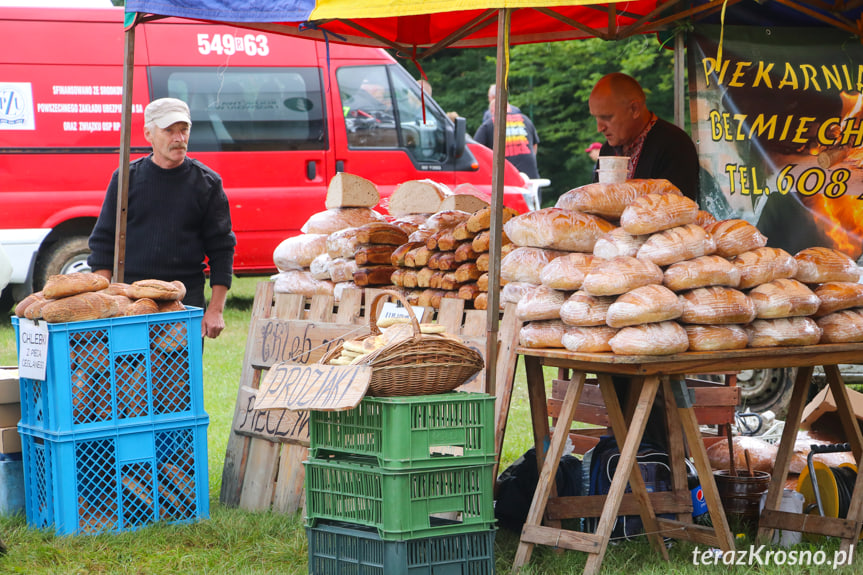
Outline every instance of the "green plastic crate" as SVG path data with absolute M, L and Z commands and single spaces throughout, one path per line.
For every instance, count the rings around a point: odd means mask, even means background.
M 362 455 L 375 458 L 378 466 L 387 469 L 412 469 L 493 463 L 495 459 L 494 430 L 494 397 L 484 393 L 453 393 L 435 395 L 394 397 L 366 397 L 353 409 L 342 411 L 312 411 L 310 421 L 310 458 L 323 458 L 333 454 Z
M 459 533 L 491 528 L 495 522 L 493 510 L 493 464 L 417 470 L 394 471 L 367 464 L 346 460 L 310 460 L 305 461 L 306 512 L 309 526 L 314 527 L 319 519 L 348 522 L 376 528 L 380 537 L 385 540 L 402 540 Z
M 404 541 L 383 541 L 373 529 L 339 522 L 321 524 L 313 528 L 307 528 L 309 556 L 309 574 L 317 575 L 494 575 L 494 545 L 495 531 L 491 529 Z

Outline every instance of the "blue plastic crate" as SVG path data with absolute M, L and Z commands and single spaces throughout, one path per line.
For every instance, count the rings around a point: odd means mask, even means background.
M 21 422 L 30 427 L 50 432 L 65 432 L 104 429 L 204 416 L 202 366 L 201 321 L 203 310 L 191 307 L 182 311 L 56 324 L 47 324 L 49 337 L 46 377 L 44 381 L 20 378 Z M 12 321 L 18 334 L 19 320 L 13 316 Z
M 207 438 L 208 417 L 204 416 L 181 424 L 147 424 L 131 427 L 115 428 L 112 432 L 101 431 L 61 434 L 49 434 L 19 424 L 23 450 L 26 514 L 28 525 L 35 528 L 54 528 L 60 535 L 124 531 L 133 529 L 158 521 L 181 524 L 209 517 Z
M 457 534 L 422 538 L 405 541 L 383 541 L 373 529 L 340 522 L 320 524 L 307 530 L 309 557 L 309 573 L 313 575 L 446 575 L 494 575 L 494 547 L 495 529 L 486 529 Z

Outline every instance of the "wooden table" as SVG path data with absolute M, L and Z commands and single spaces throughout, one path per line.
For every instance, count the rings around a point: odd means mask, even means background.
M 517 353 L 524 357 L 540 478 L 513 563 L 513 573 L 529 561 L 535 543 L 589 553 L 584 573 L 592 575 L 599 571 L 618 512 L 639 513 L 652 545 L 668 559 L 661 535 L 691 541 L 728 551 L 735 548 L 692 407 L 692 400 L 683 380 L 685 374 L 712 373 L 733 370 L 795 367 L 799 369 L 760 524 L 759 539 L 769 538 L 777 527 L 841 537 L 843 551 L 856 541 L 863 518 L 863 474 L 858 474 L 847 519 L 831 519 L 782 512 L 778 510 L 814 365 L 824 366 L 846 436 L 859 463 L 863 444 L 837 365 L 863 363 L 863 344 L 827 344 L 803 347 L 761 348 L 713 352 L 690 352 L 666 356 L 619 356 L 608 353 L 577 353 L 559 349 L 518 348 Z M 550 499 L 556 473 L 587 373 L 596 374 L 621 455 L 607 496 Z M 686 489 L 684 437 L 687 443 L 703 489 L 714 528 L 695 525 L 685 513 L 678 514 L 677 521 L 656 516 L 654 501 L 659 494 L 648 495 L 635 460 L 650 410 L 661 386 L 668 420 L 668 447 L 672 470 L 673 493 Z M 549 435 L 543 365 L 574 370 L 547 453 L 544 447 Z M 599 505 L 599 520 L 595 534 L 561 529 L 560 519 L 585 515 Z M 612 382 L 612 375 L 628 377 L 632 385 L 626 417 L 620 405 Z M 556 511 L 554 505 L 568 499 L 578 501 L 569 515 Z M 627 481 L 633 491 L 628 504 L 622 508 Z

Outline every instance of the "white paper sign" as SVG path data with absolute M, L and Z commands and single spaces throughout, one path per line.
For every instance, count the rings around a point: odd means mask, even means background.
M 393 302 L 385 302 L 382 307 L 382 309 L 378 320 L 385 318 L 410 318 L 409 314 L 406 308 Z M 425 309 L 421 306 L 411 306 L 418 321 L 421 321 Z
M 29 379 L 45 381 L 48 356 L 48 343 L 49 335 L 47 325 L 27 319 L 21 318 L 19 322 L 19 377 Z

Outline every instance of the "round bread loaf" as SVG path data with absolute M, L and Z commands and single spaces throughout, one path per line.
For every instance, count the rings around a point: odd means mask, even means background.
M 185 288 L 181 282 L 169 282 L 153 279 L 147 279 L 132 283 L 126 290 L 126 295 L 133 299 L 148 298 L 155 301 L 162 301 L 179 300 L 185 293 Z
M 83 293 L 99 291 L 109 287 L 110 283 L 108 279 L 98 274 L 90 272 L 55 275 L 49 277 L 42 291 L 45 297 L 49 299 L 58 299 Z

